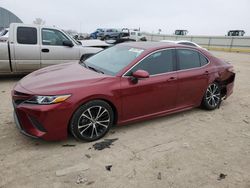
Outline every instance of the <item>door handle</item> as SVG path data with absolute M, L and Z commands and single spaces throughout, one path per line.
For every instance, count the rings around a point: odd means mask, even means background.
M 177 77 L 169 77 L 171 78 L 167 79 L 168 82 L 172 81 L 177 80 Z
M 45 48 L 40 51 L 47 53 L 49 52 L 49 49 Z

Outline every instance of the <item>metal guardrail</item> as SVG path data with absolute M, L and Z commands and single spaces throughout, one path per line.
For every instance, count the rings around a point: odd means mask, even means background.
M 234 52 L 249 52 L 250 54 L 250 37 L 239 37 L 219 36 L 198 36 L 190 35 L 185 36 L 169 35 L 156 34 L 144 33 L 148 41 L 172 40 L 186 40 L 194 42 L 200 45 L 205 48 L 209 49 L 210 50 L 216 50 Z

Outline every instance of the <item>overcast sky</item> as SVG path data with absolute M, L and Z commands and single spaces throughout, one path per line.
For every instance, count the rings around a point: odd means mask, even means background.
M 164 34 L 172 34 L 175 29 L 185 29 L 189 30 L 189 34 L 200 35 L 225 35 L 228 30 L 233 29 L 241 29 L 245 30 L 247 35 L 250 35 L 250 0 L 70 0 L 10 0 L 0 0 L 0 6 L 11 11 L 26 23 L 32 23 L 35 18 L 41 18 L 45 20 L 47 25 L 53 25 L 65 29 L 71 29 L 83 32 L 91 32 L 98 28 L 140 28 L 145 31 L 157 33 L 160 28 Z

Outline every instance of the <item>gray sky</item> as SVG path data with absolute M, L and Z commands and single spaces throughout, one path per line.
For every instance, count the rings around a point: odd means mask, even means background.
M 245 29 L 246 35 L 250 35 L 250 0 L 149 0 L 74 0 L 0 0 L 0 6 L 11 11 L 26 23 L 32 23 L 35 18 L 41 18 L 45 20 L 47 25 L 53 25 L 65 29 L 71 29 L 83 32 L 91 32 L 98 28 L 106 27 L 117 28 L 141 28 L 141 30 L 156 33 L 160 28 L 163 33 L 172 34 L 175 29 L 185 29 L 189 30 L 189 34 L 200 35 L 225 35 L 228 30 L 233 29 Z

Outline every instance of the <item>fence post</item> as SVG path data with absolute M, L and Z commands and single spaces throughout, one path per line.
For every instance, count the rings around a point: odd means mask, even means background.
M 230 47 L 229 51 L 232 52 L 232 49 L 234 37 L 232 37 L 231 40 Z
M 208 49 L 210 49 L 211 39 L 211 37 L 209 37 L 208 45 Z

